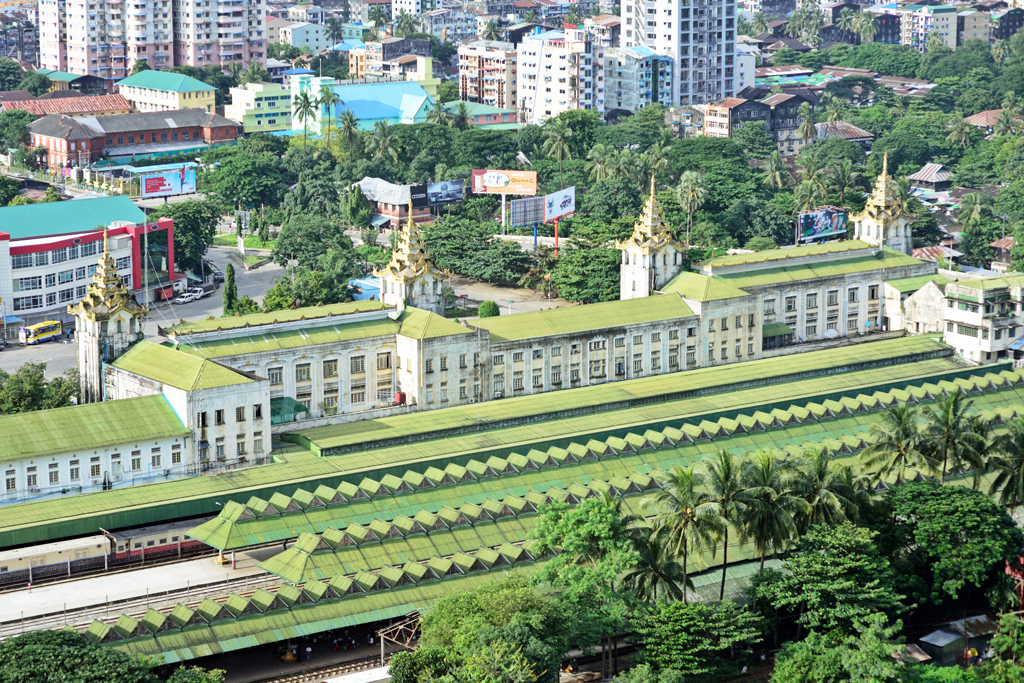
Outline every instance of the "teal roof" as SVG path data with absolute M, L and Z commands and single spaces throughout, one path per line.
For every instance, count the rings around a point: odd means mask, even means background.
M 37 69 L 36 72 L 47 77 L 49 79 L 53 81 L 70 82 L 82 77 L 84 76 L 80 74 L 75 74 L 53 70 L 47 69 Z
M 250 383 L 254 381 L 237 370 L 168 347 L 143 340 L 133 346 L 110 365 L 131 373 L 183 390 L 208 389 Z
M 511 109 L 505 109 L 482 103 L 465 102 L 467 108 L 470 115 L 475 116 L 499 114 L 515 114 L 517 110 Z M 459 107 L 460 101 L 451 101 L 446 103 L 442 104 L 442 109 L 449 113 L 455 113 Z
M 145 70 L 117 82 L 115 86 L 131 86 L 156 90 L 176 92 L 203 91 L 214 91 L 214 87 L 196 79 L 182 74 L 163 71 Z
M 114 221 L 125 221 L 133 223 L 145 222 L 145 214 L 128 197 L 117 196 L 34 204 L 0 208 L 0 231 L 8 233 L 12 240 L 35 238 L 52 235 L 88 231 L 93 229 L 106 227 Z

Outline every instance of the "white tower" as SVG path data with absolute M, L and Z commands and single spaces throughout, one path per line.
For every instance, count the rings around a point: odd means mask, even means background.
M 441 290 L 443 281 L 442 273 L 436 268 L 423 242 L 419 228 L 413 220 L 413 207 L 410 199 L 408 220 L 403 228 L 391 260 L 383 269 L 374 269 L 374 275 L 381 279 L 381 301 L 401 310 L 408 306 L 444 315 L 445 305 Z
M 623 252 L 620 268 L 620 299 L 632 299 L 650 296 L 660 287 L 668 282 L 684 268 L 685 246 L 673 238 L 668 224 L 664 219 L 663 211 L 656 197 L 654 179 L 652 178 L 650 195 L 629 239 L 623 242 L 616 242 L 616 248 Z
M 113 361 L 133 344 L 143 338 L 142 317 L 148 313 L 148 308 L 142 305 L 129 293 L 118 275 L 114 259 L 109 255 L 106 228 L 103 242 L 104 248 L 97 270 L 85 296 L 78 304 L 68 304 L 68 313 L 76 316 L 76 342 L 83 403 L 104 401 L 103 369 L 102 364 Z
M 887 173 L 887 152 L 883 159 L 883 169 L 876 181 L 872 195 L 868 199 L 863 212 L 849 216 L 854 223 L 855 239 L 860 240 L 872 245 L 888 247 L 911 256 L 913 249 L 911 222 L 906 217 L 903 206 L 897 198 L 897 184 Z

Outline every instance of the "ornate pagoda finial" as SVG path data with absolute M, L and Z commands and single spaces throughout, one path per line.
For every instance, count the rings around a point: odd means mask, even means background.
M 656 181 L 655 176 L 656 175 L 652 174 L 651 181 L 651 185 L 650 196 L 652 199 L 655 198 L 656 192 Z
M 888 177 L 887 166 L 887 149 L 884 153 L 883 158 L 883 163 L 882 176 L 884 177 Z
M 411 191 L 410 193 L 410 197 L 408 211 L 408 218 L 407 225 L 411 230 L 415 225 L 413 215 L 413 202 L 411 196 Z
M 108 227 L 104 227 L 103 239 L 104 257 L 109 256 L 108 247 Z

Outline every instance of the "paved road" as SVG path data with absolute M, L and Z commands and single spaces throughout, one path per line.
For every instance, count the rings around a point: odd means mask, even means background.
M 13 373 L 25 362 L 47 362 L 46 377 L 55 377 L 76 366 L 75 344 L 48 343 L 31 347 L 21 347 L 16 342 L 7 346 L 0 354 L 0 370 Z M 212 315 L 219 318 L 223 312 L 221 295 L 222 289 L 218 290 L 205 299 L 187 304 L 175 305 L 163 302 L 153 305 L 145 330 L 147 337 L 153 339 L 157 338 L 157 326 L 164 327 L 177 322 L 180 317 L 189 320 L 200 320 Z M 258 269 L 246 272 L 236 265 L 236 283 L 240 295 L 249 296 L 261 303 L 264 294 L 285 271 L 275 264 L 266 264 Z M 218 269 L 223 270 L 228 261 L 229 249 L 212 248 L 208 253 L 208 258 L 215 263 Z

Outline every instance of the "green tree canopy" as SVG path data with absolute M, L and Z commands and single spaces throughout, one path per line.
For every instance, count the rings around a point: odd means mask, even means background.
M 207 199 L 201 200 L 192 200 L 185 202 L 163 204 L 149 216 L 151 220 L 162 217 L 171 218 L 174 222 L 174 252 L 176 268 L 183 270 L 189 270 L 198 275 L 202 274 L 204 257 L 215 236 L 216 227 L 222 214 L 222 207 L 215 201 Z

